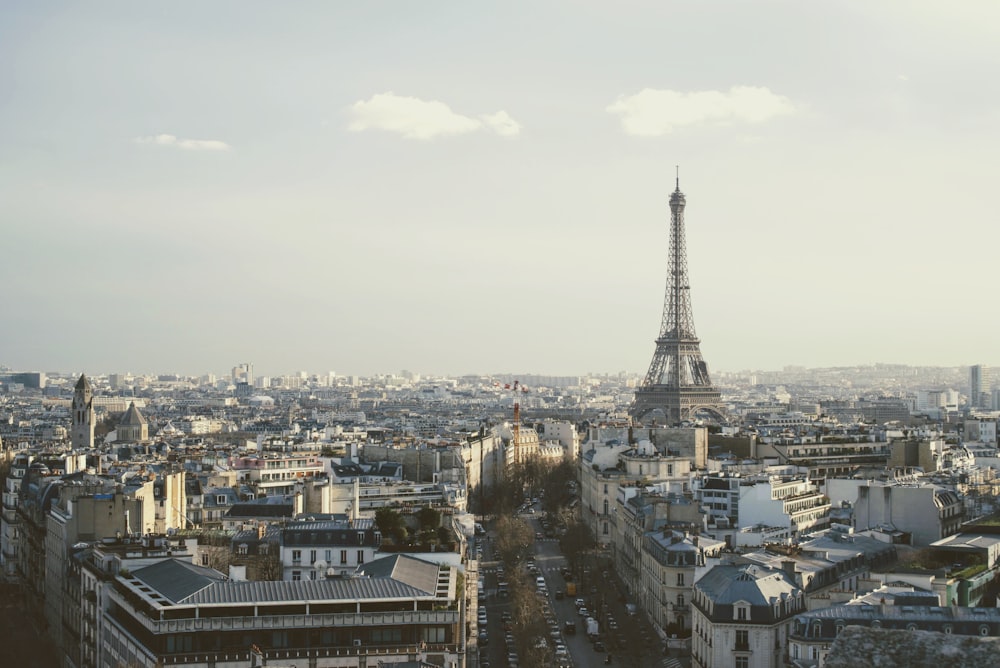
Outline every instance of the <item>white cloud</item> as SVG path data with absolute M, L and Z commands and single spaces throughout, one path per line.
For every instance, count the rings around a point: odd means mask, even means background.
M 481 115 L 480 117 L 484 123 L 498 134 L 502 136 L 517 136 L 520 132 L 521 126 L 504 111 L 499 111 L 493 114 L 489 114 Z
M 904 82 L 909 81 L 909 77 L 907 75 L 903 74 L 898 74 L 897 76 L 897 80 L 902 81 Z
M 178 148 L 185 150 L 202 151 L 227 151 L 231 149 L 229 145 L 219 140 L 184 139 L 168 134 L 160 134 L 151 136 L 138 137 L 134 140 L 137 144 L 150 145 L 166 146 Z
M 447 104 L 439 101 L 426 101 L 414 97 L 398 96 L 391 92 L 373 95 L 371 99 L 357 101 L 349 108 L 352 119 L 348 129 L 357 132 L 373 129 L 399 133 L 405 138 L 427 140 L 437 136 L 465 134 L 483 129 L 489 129 L 502 136 L 516 136 L 520 131 L 520 125 L 503 110 L 475 118 L 455 113 Z
M 774 94 L 766 87 L 734 86 L 728 92 L 712 91 L 681 92 L 669 90 L 644 89 L 635 95 L 620 97 L 605 110 L 619 116 L 624 130 L 627 134 L 641 136 L 659 136 L 669 134 L 679 127 L 703 124 L 759 123 L 778 116 L 793 114 L 798 108 L 786 97 Z

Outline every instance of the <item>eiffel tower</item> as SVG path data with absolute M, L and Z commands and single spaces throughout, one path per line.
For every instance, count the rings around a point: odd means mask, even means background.
M 641 386 L 637 389 L 629 411 L 636 423 L 658 418 L 670 426 L 693 418 L 696 413 L 705 411 L 719 420 L 725 421 L 725 409 L 718 390 L 711 383 L 707 365 L 703 360 L 693 321 L 684 234 L 684 211 L 686 203 L 684 194 L 680 191 L 678 174 L 676 188 L 670 197 L 671 220 L 669 265 L 662 321 L 653 359 Z

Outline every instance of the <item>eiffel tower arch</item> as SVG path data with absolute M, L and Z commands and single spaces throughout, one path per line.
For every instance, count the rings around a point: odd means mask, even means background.
M 685 195 L 680 191 L 678 177 L 676 187 L 670 198 L 671 220 L 668 271 L 661 327 L 652 361 L 643 382 L 637 389 L 629 413 L 637 423 L 655 421 L 661 424 L 671 425 L 692 419 L 699 414 L 708 414 L 718 421 L 726 421 L 726 411 L 719 391 L 712 385 L 707 365 L 700 352 L 700 342 L 695 332 L 690 296 L 684 230 Z

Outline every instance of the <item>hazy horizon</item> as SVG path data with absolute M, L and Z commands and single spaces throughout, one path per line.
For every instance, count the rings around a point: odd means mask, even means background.
M 534 369 L 537 374 L 646 373 L 659 331 L 667 266 L 669 207 L 676 165 L 687 201 L 686 237 L 694 321 L 710 371 L 865 365 L 884 358 L 915 366 L 969 366 L 996 356 L 989 256 L 1000 246 L 993 199 L 993 147 L 1000 138 L 1000 91 L 993 81 L 1000 64 L 1000 5 L 984 0 L 948 5 L 927 1 L 609 3 L 542 1 L 505 3 L 176 3 L 15 3 L 4 8 L 0 32 L 0 191 L 5 325 L 0 329 L 0 364 L 21 370 L 67 369 L 169 374 L 250 360 L 267 376 L 318 368 L 361 377 L 400 369 L 459 376 L 489 368 Z

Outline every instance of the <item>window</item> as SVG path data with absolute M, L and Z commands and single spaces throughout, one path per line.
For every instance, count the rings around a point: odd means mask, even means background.
M 739 606 L 736 610 L 736 616 L 737 620 L 743 620 L 743 621 L 747 620 L 747 608 L 744 606 Z
M 293 570 L 295 571 L 292 571 L 292 581 L 301 581 L 302 577 L 301 576 L 301 571 L 297 570 Z
M 603 486 L 603 490 L 604 494 L 607 494 L 608 492 L 608 485 L 606 482 Z
M 239 555 L 247 555 L 248 551 L 248 544 L 244 543 L 243 543 L 238 546 L 237 551 Z
M 208 554 L 203 552 L 201 555 L 201 561 L 203 566 L 208 566 L 209 564 L 209 556 Z
M 685 586 L 685 574 L 683 573 L 677 573 L 676 580 L 676 582 L 677 586 Z
M 317 578 L 317 573 L 315 570 L 311 570 L 310 573 L 310 580 L 316 580 Z
M 402 642 L 402 630 L 398 628 L 393 629 L 371 629 L 371 639 L 373 643 L 395 643 L 397 644 Z
M 606 516 L 607 515 L 609 510 L 609 504 L 607 500 L 604 500 L 603 505 L 603 512 Z
M 735 659 L 735 668 L 749 668 L 749 656 L 736 656 Z
M 685 598 L 683 594 L 678 594 L 676 598 L 677 606 L 682 608 L 685 604 Z
M 357 535 L 358 544 L 362 545 L 365 544 L 364 536 L 364 532 L 358 532 Z
M 421 637 L 424 642 L 433 643 L 441 643 L 445 642 L 445 627 L 426 627 L 422 629 Z
M 317 551 L 314 549 L 310 551 L 310 562 L 308 563 L 312 564 L 316 562 L 317 560 Z
M 292 560 L 293 564 L 297 564 L 301 563 L 301 550 L 292 550 Z
M 347 550 L 341 550 L 340 553 L 340 563 L 343 564 L 347 564 Z
M 364 551 L 362 550 L 358 550 L 357 553 L 357 562 L 359 565 L 364 563 Z
M 744 651 L 749 649 L 749 631 L 744 629 L 740 629 L 736 631 L 736 635 L 735 650 L 744 650 Z
M 332 560 L 332 550 L 328 549 L 325 552 L 324 560 L 329 564 Z

